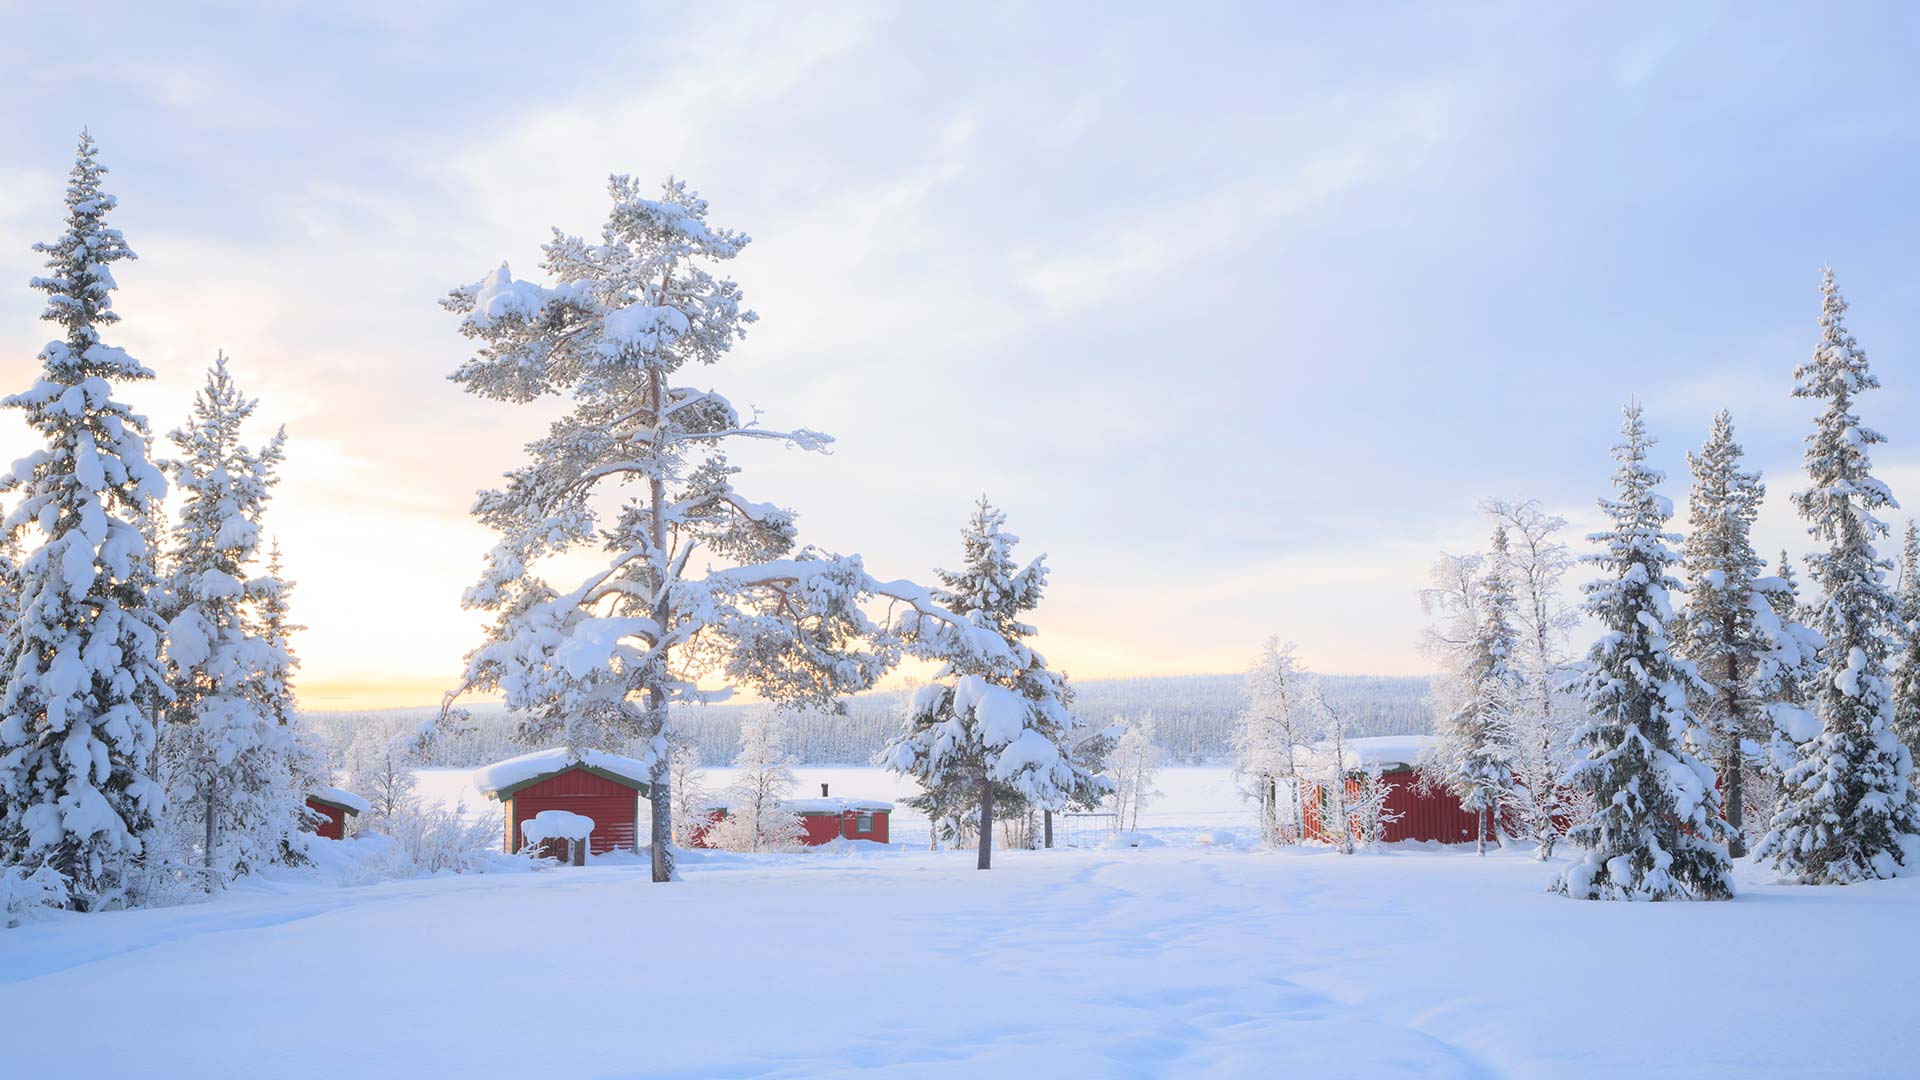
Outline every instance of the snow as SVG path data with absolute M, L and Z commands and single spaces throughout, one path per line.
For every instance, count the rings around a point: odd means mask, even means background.
M 1438 743 L 1437 737 L 1428 735 L 1395 735 L 1345 739 L 1344 759 L 1348 769 L 1358 769 L 1373 765 L 1386 766 L 1415 766 L 1431 756 Z M 1323 765 L 1329 761 L 1331 752 L 1325 743 L 1299 747 L 1298 751 L 1307 762 Z
M 1521 853 L 1398 847 L 1378 855 L 1167 844 L 1155 828 L 1133 848 L 997 853 L 993 872 L 976 872 L 971 852 L 931 853 L 869 844 L 789 856 L 688 852 L 677 885 L 654 885 L 638 859 L 539 873 L 460 875 L 351 887 L 277 879 L 199 905 L 36 920 L 0 938 L 0 1016 L 39 1037 L 10 1044 L 7 1071 L 20 1075 L 269 1076 L 288 1078 L 394 1075 L 675 1076 L 1588 1076 L 1905 1075 L 1920 1045 L 1909 1002 L 1887 979 L 1920 963 L 1920 880 L 1791 888 L 1741 862 L 1738 900 L 1720 904 L 1614 905 L 1571 901 L 1543 891 L 1554 871 Z M 541 1008 L 581 1032 L 629 1031 L 639 1000 L 663 1039 L 525 1038 L 525 997 L 499 991 L 504 981 L 541 987 Z M 1714 957 L 1716 993 L 1701 993 L 1699 980 L 1643 978 L 1688 955 Z M 1532 977 L 1489 943 L 1552 943 Z M 1632 1032 L 1582 1018 L 1632 999 Z M 1817 919 L 1819 950 L 1761 950 L 1753 942 L 1800 940 Z M 672 972 L 672 993 L 650 990 L 659 971 Z
M 642 761 L 597 750 L 587 750 L 571 756 L 565 748 L 551 748 L 508 759 L 472 771 L 472 787 L 482 796 L 493 798 L 501 790 L 568 767 L 573 764 L 583 764 L 637 783 L 646 783 L 650 772 L 650 766 Z
M 826 798 L 785 799 L 780 805 L 797 813 L 883 812 L 891 812 L 895 806 L 889 802 L 863 799 L 830 797 Z
M 356 814 L 368 813 L 372 807 L 368 801 L 349 791 L 336 787 L 323 787 L 312 791 L 310 797 L 347 807 Z
M 543 810 L 521 824 L 521 835 L 527 844 L 536 844 L 549 839 L 589 840 L 595 824 L 592 818 L 565 810 Z

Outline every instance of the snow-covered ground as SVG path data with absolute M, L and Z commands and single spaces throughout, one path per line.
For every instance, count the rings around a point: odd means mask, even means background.
M 972 854 L 863 846 L 785 856 L 689 855 L 681 884 L 656 887 L 636 859 L 534 873 L 452 876 L 360 887 L 324 887 L 314 880 L 264 882 L 201 906 L 43 920 L 0 935 L 0 1022 L 15 1032 L 0 1074 L 24 1076 L 283 1077 L 441 1076 L 635 1077 L 1252 1076 L 1581 1076 L 1910 1075 L 1920 1047 L 1909 983 L 1920 961 L 1920 879 L 1830 888 L 1776 887 L 1746 867 L 1734 903 L 1639 905 L 1575 902 L 1542 891 L 1550 870 L 1523 856 L 1412 848 L 1346 858 L 1319 850 L 1257 851 L 1223 770 L 1171 770 L 1149 828 L 1167 847 L 1001 853 L 991 874 L 972 870 Z M 828 770 L 836 796 L 898 796 L 868 770 Z M 1193 844 L 1198 832 L 1239 828 L 1240 845 Z

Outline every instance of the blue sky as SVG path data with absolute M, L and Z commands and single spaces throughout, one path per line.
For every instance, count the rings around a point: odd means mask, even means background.
M 52 235 L 75 131 L 92 126 L 140 261 L 121 272 L 122 342 L 162 375 L 126 396 L 171 426 L 216 347 L 293 437 L 279 527 L 301 582 L 310 702 L 429 700 L 476 637 L 456 598 L 488 542 L 464 509 L 543 424 L 543 413 L 472 400 L 446 381 L 464 344 L 434 300 L 505 260 L 531 275 L 547 228 L 597 229 L 607 172 L 685 177 L 755 243 L 731 268 L 763 322 L 710 382 L 780 424 L 806 424 L 840 436 L 831 458 L 771 450 L 749 458 L 748 492 L 798 509 L 804 540 L 864 555 L 877 573 L 911 577 L 953 560 L 968 502 L 987 491 L 1055 568 L 1055 590 L 1036 618 L 1054 663 L 1082 676 L 1238 669 L 1275 632 L 1326 671 L 1419 671 L 1417 590 L 1434 555 L 1483 542 L 1472 504 L 1483 495 L 1533 496 L 1590 528 L 1624 398 L 1644 399 L 1676 502 L 1685 495 L 1683 454 L 1724 404 L 1773 490 L 1761 540 L 1805 549 L 1786 506 L 1810 409 L 1787 398 L 1792 367 L 1812 351 L 1819 266 L 1832 262 L 1885 388 L 1861 408 L 1893 440 L 1878 457 L 1889 483 L 1920 505 L 1916 377 L 1916 22 L 1911 8 L 1507 5 L 1389 9 L 1266 5 L 702 6 L 460 4 L 102 8 L 78 45 L 63 8 L 0 3 L 0 59 L 18 104 L 0 115 L 0 378 L 24 385 L 42 340 L 29 242 Z

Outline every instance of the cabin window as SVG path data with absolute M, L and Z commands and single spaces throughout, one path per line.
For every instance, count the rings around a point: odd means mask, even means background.
M 870 814 L 862 814 L 857 816 L 856 821 L 856 831 L 860 833 L 869 833 L 873 831 L 873 816 Z

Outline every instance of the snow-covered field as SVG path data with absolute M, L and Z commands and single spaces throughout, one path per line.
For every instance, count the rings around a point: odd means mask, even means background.
M 1813 889 L 1773 886 L 1748 869 L 1734 903 L 1641 905 L 1572 902 L 1541 891 L 1549 870 L 1523 856 L 1412 848 L 1346 858 L 1319 850 L 1256 851 L 1224 770 L 1176 769 L 1161 781 L 1170 798 L 1143 822 L 1167 847 L 1001 853 L 991 874 L 972 870 L 972 853 L 932 853 L 903 845 L 780 856 L 689 855 L 680 885 L 654 886 L 637 860 L 534 873 L 456 876 L 341 889 L 309 880 L 262 883 L 202 906 L 50 919 L 0 934 L 0 1024 L 37 1036 L 12 1042 L 4 1076 L 537 1077 L 1069 1076 L 1581 1076 L 1910 1075 L 1920 1044 L 1910 983 L 1920 963 L 1920 880 Z M 900 795 L 871 770 L 811 770 L 846 795 Z M 1588 1006 L 1634 1000 L 1630 1025 L 1588 1023 Z M 1199 833 L 1238 827 L 1240 845 L 1194 844 Z M 425 781 L 457 793 L 451 773 Z

